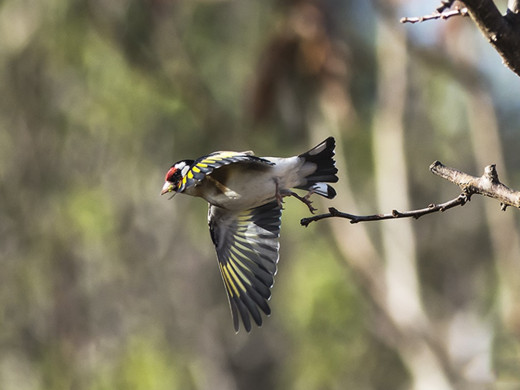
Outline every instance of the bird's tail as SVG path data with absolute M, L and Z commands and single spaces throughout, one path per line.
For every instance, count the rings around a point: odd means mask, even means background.
M 310 163 L 314 164 L 316 168 L 310 174 L 306 176 L 306 183 L 296 188 L 308 190 L 330 199 L 334 198 L 336 194 L 335 188 L 325 183 L 334 183 L 338 181 L 336 174 L 338 171 L 335 165 L 334 156 L 335 140 L 333 137 L 329 137 L 318 145 L 307 152 L 298 156 L 305 159 L 305 164 Z

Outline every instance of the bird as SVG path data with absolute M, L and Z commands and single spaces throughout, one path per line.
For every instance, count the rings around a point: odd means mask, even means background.
M 173 164 L 167 172 L 161 194 L 171 194 L 170 199 L 178 193 L 203 198 L 209 204 L 208 221 L 210 236 L 215 247 L 219 268 L 227 294 L 235 332 L 240 330 L 240 319 L 246 331 L 250 332 L 253 320 L 258 327 L 262 325 L 262 312 L 268 317 L 271 313 L 269 302 L 279 259 L 279 240 L 284 197 L 293 196 L 306 204 L 312 214 L 315 210 L 309 197 L 314 193 L 331 200 L 337 193 L 328 183 L 338 182 L 337 170 L 334 159 L 335 139 L 330 137 L 306 152 L 293 157 L 258 157 L 252 152 L 217 151 L 193 160 L 181 160 Z M 293 189 L 307 190 L 304 196 L 298 195 Z

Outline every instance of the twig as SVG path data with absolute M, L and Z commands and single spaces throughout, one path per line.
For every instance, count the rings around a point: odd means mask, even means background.
M 441 0 L 441 5 L 436 8 L 437 13 L 441 13 L 451 8 L 453 5 L 455 1 L 456 0 Z
M 377 221 L 389 219 L 412 218 L 417 219 L 424 215 L 447 210 L 457 206 L 462 206 L 468 202 L 473 194 L 478 194 L 496 199 L 501 202 L 501 209 L 504 210 L 509 206 L 520 208 L 520 192 L 511 189 L 500 182 L 496 168 L 494 164 L 485 167 L 484 174 L 480 177 L 476 177 L 444 165 L 437 160 L 428 167 L 432 173 L 449 181 L 457 185 L 462 189 L 462 193 L 456 198 L 440 204 L 431 204 L 425 208 L 407 211 L 402 212 L 395 210 L 387 214 L 357 215 L 341 212 L 334 208 L 329 208 L 329 213 L 323 214 L 301 219 L 300 224 L 306 227 L 312 222 L 332 217 L 336 217 L 349 219 L 352 224 L 360 222 Z
M 417 219 L 424 215 L 441 211 L 441 212 L 457 206 L 462 206 L 471 199 L 467 194 L 463 193 L 456 198 L 441 204 L 430 204 L 425 208 L 401 212 L 397 210 L 392 210 L 392 212 L 387 214 L 357 215 L 341 212 L 334 208 L 329 208 L 329 213 L 314 216 L 302 219 L 300 222 L 302 226 L 307 226 L 312 222 L 331 217 L 336 217 L 349 219 L 351 224 L 360 222 L 377 221 L 389 219 L 412 218 Z
M 400 19 L 400 23 L 412 23 L 412 24 L 425 21 L 441 19 L 446 20 L 452 17 L 457 16 L 462 16 L 464 17 L 468 15 L 468 9 L 464 7 L 465 8 L 458 8 L 458 7 L 452 10 L 440 12 L 436 10 L 434 13 L 420 17 L 404 17 Z

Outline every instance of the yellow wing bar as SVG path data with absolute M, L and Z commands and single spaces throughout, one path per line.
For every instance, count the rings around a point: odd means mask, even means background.
M 196 160 L 182 179 L 181 187 L 177 192 L 182 192 L 187 187 L 195 186 L 207 176 L 211 174 L 214 170 L 226 165 L 238 162 L 248 162 L 256 164 L 264 164 L 268 166 L 275 164 L 267 160 L 250 154 L 238 152 L 225 151 L 223 152 L 215 152 L 209 155 Z

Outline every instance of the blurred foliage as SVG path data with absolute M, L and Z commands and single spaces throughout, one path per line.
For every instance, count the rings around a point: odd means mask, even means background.
M 371 127 L 377 110 L 378 70 L 374 29 L 391 8 L 397 30 L 399 17 L 411 11 L 394 2 L 390 5 L 360 1 L 235 1 L 101 0 L 55 1 L 5 0 L 0 3 L 0 129 L 0 389 L 66 389 L 396 389 L 413 387 L 413 375 L 396 347 L 381 336 L 378 313 L 325 222 L 305 229 L 298 226 L 307 209 L 294 200 L 287 200 L 283 220 L 280 265 L 272 301 L 273 313 L 262 328 L 235 336 L 206 224 L 206 205 L 202 201 L 180 196 L 169 202 L 159 196 L 163 175 L 173 162 L 218 150 L 253 150 L 260 155 L 290 155 L 302 152 L 332 131 L 315 120 L 333 111 L 343 114 L 338 139 L 350 176 L 340 178 L 352 183 L 360 208 L 371 214 L 375 210 Z M 427 167 L 435 158 L 476 174 L 483 168 L 473 162 L 468 108 L 475 72 L 495 105 L 512 187 L 519 188 L 518 82 L 465 19 L 427 26 L 428 39 L 421 35 L 422 26 L 407 27 L 409 38 L 406 62 L 409 69 L 405 119 L 411 199 L 416 207 L 457 196 L 455 189 L 428 174 Z M 418 270 L 423 300 L 438 329 L 449 328 L 449 319 L 469 308 L 492 327 L 485 335 L 493 339 L 492 366 L 498 381 L 518 383 L 519 332 L 501 320 L 497 299 L 500 279 L 481 198 L 462 209 L 426 218 L 413 225 L 418 248 Z M 448 38 L 458 36 L 480 59 L 478 63 L 450 57 Z M 381 252 L 381 233 L 374 225 L 367 227 L 377 250 Z M 345 222 L 344 235 L 360 227 Z M 350 204 L 333 204 L 348 212 Z M 436 5 L 432 2 L 423 11 L 428 14 Z

